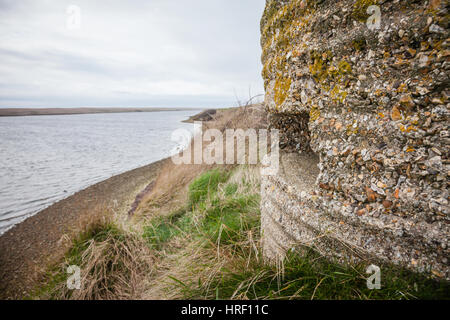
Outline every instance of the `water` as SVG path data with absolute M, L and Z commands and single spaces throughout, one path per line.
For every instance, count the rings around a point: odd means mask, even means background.
M 113 176 L 172 155 L 178 144 L 170 139 L 174 130 L 182 128 L 192 131 L 192 124 L 180 123 L 198 111 L 172 111 L 166 112 L 105 114 L 10 117 L 0 117 L 0 235 L 13 225 L 66 197 L 91 185 Z

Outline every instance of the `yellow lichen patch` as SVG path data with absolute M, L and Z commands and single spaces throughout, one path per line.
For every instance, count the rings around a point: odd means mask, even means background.
M 286 54 L 294 49 L 294 45 L 298 36 L 299 32 L 308 24 L 308 18 L 294 18 L 289 19 L 288 23 L 285 22 L 282 27 L 278 28 L 274 31 L 269 33 L 263 37 L 263 52 L 262 59 L 264 62 L 273 50 L 277 54 Z
M 328 52 L 321 54 L 317 52 L 311 52 L 312 65 L 310 63 L 309 68 L 310 72 L 315 79 L 319 82 L 323 82 L 328 76 L 328 72 L 329 68 L 328 66 L 329 60 L 328 62 L 328 57 L 331 57 L 331 52 Z
M 406 126 L 402 124 L 398 124 L 400 125 L 398 126 L 401 132 L 404 133 L 417 132 L 417 127 L 416 127 L 413 125 L 406 125 Z
M 263 21 L 266 21 L 265 25 L 263 26 L 261 31 L 263 38 L 267 38 L 271 34 L 277 29 L 283 29 L 286 23 L 290 23 L 295 20 L 305 15 L 306 13 L 311 12 L 314 1 L 310 0 L 291 0 L 290 2 L 279 8 L 278 7 L 279 2 L 275 1 L 271 1 L 266 5 L 266 9 L 263 17 Z
M 264 65 L 263 68 L 262 72 L 262 76 L 265 82 L 266 85 L 271 78 L 272 69 L 273 63 L 273 59 L 268 59 Z
M 339 85 L 335 85 L 331 91 L 330 94 L 331 97 L 334 102 L 338 102 L 343 103 L 348 94 L 346 91 L 342 90 L 341 89 Z
M 277 13 L 279 1 L 272 0 L 267 2 L 265 10 L 263 16 L 262 20 L 265 21 L 270 21 L 275 14 Z
M 276 97 L 276 105 L 279 106 L 284 102 L 286 93 L 282 88 L 287 82 L 282 80 L 288 75 L 289 58 L 300 56 L 299 48 L 302 46 L 299 35 L 309 24 L 315 12 L 316 0 L 292 0 L 284 2 L 272 0 L 266 1 L 266 8 L 262 19 L 261 30 L 261 37 L 262 53 L 261 60 L 263 65 L 262 76 L 264 80 L 264 86 L 266 90 L 273 79 L 276 81 L 274 92 Z
M 403 83 L 397 88 L 397 92 L 399 93 L 403 93 L 407 92 L 407 85 L 404 83 Z
M 315 105 L 311 107 L 310 114 L 309 113 L 310 117 L 310 121 L 312 121 L 312 122 L 317 120 L 320 116 L 320 114 L 321 114 L 319 109 L 318 106 Z
M 353 10 L 352 14 L 355 19 L 361 22 L 366 22 L 369 17 L 369 13 L 368 15 L 367 10 L 371 5 L 375 5 L 379 2 L 376 0 L 357 0 L 353 6 Z
M 359 128 L 357 126 L 357 122 L 355 121 L 352 122 L 354 123 L 347 125 L 346 130 L 347 128 L 346 132 L 348 136 L 355 134 L 357 134 L 359 130 Z
M 363 37 L 359 37 L 358 39 L 352 41 L 352 45 L 355 50 L 359 51 L 363 51 L 366 47 L 367 46 L 366 41 L 367 40 Z
M 438 14 L 438 10 L 441 4 L 441 0 L 431 0 L 429 3 L 428 7 L 426 11 L 429 14 L 434 16 L 435 18 Z
M 311 56 L 312 64 L 309 65 L 309 69 L 312 76 L 320 83 L 327 81 L 325 80 L 341 83 L 345 75 L 348 75 L 352 73 L 352 69 L 349 63 L 345 60 L 341 60 L 336 66 L 331 63 L 331 60 L 333 55 L 331 51 L 326 51 L 321 54 L 317 52 L 311 52 Z
M 288 95 L 288 94 L 292 81 L 290 78 L 285 77 L 281 77 L 276 80 L 274 88 L 274 100 L 277 107 L 281 106 L 286 99 Z
M 327 51 L 322 53 L 312 51 L 311 54 L 311 60 L 312 62 L 309 66 L 310 73 L 313 77 L 321 86 L 324 91 L 329 91 L 331 87 L 330 95 L 333 101 L 336 102 L 343 103 L 348 94 L 343 88 L 347 87 L 348 81 L 347 75 L 351 75 L 352 69 L 349 63 L 343 59 L 336 64 L 331 61 L 333 55 L 331 51 Z M 335 86 L 332 86 L 333 82 Z
M 402 119 L 402 116 L 400 111 L 398 107 L 396 106 L 395 105 L 392 109 L 391 114 L 391 118 L 393 121 L 397 121 Z
M 338 67 L 338 75 L 343 76 L 341 75 L 350 74 L 352 71 L 350 64 L 347 61 L 343 60 L 339 62 Z
M 310 17 L 314 12 L 313 6 L 314 0 L 293 0 L 283 5 L 278 2 L 269 1 L 266 6 L 266 10 L 263 19 L 261 44 L 262 42 L 262 62 L 265 68 L 263 74 L 264 80 L 267 81 L 274 78 L 284 71 L 283 64 L 278 61 L 279 57 L 285 58 L 289 53 L 293 55 L 295 49 L 298 45 L 298 36 L 302 29 L 309 24 Z M 276 60 L 272 58 L 277 56 Z

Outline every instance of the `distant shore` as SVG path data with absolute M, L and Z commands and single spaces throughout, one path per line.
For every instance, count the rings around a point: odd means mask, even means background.
M 142 112 L 151 112 L 174 111 L 181 111 L 198 110 L 203 108 L 0 108 L 0 117 L 13 116 L 28 116 L 51 115 L 63 115 L 86 114 L 111 113 L 119 113 Z

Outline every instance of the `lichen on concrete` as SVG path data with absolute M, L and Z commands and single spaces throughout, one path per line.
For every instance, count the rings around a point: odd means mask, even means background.
M 315 154 L 318 160 L 318 173 L 312 190 L 304 191 L 285 175 L 294 169 L 300 180 L 305 173 L 287 163 L 278 176 L 263 177 L 262 215 L 265 250 L 267 256 L 278 254 L 296 244 L 316 245 L 321 251 L 349 259 L 378 259 L 395 263 L 420 271 L 430 271 L 437 277 L 450 279 L 449 265 L 450 219 L 448 183 L 450 170 L 449 97 L 450 54 L 448 8 L 445 1 L 401 1 L 345 0 L 341 1 L 271 0 L 261 22 L 261 36 L 263 71 L 266 93 L 265 102 L 271 126 L 280 130 L 280 144 L 284 153 Z M 380 29 L 372 30 L 367 27 L 367 8 L 376 3 L 382 12 Z

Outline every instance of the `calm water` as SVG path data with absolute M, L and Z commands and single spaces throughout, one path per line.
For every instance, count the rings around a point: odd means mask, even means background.
M 177 142 L 171 141 L 171 133 L 178 128 L 185 128 L 192 132 L 192 125 L 180 122 L 197 111 L 174 111 L 168 112 L 104 114 L 15 117 L 0 117 L 0 235 L 14 224 L 60 200 L 88 186 L 120 173 L 142 166 L 171 155 L 177 147 Z

